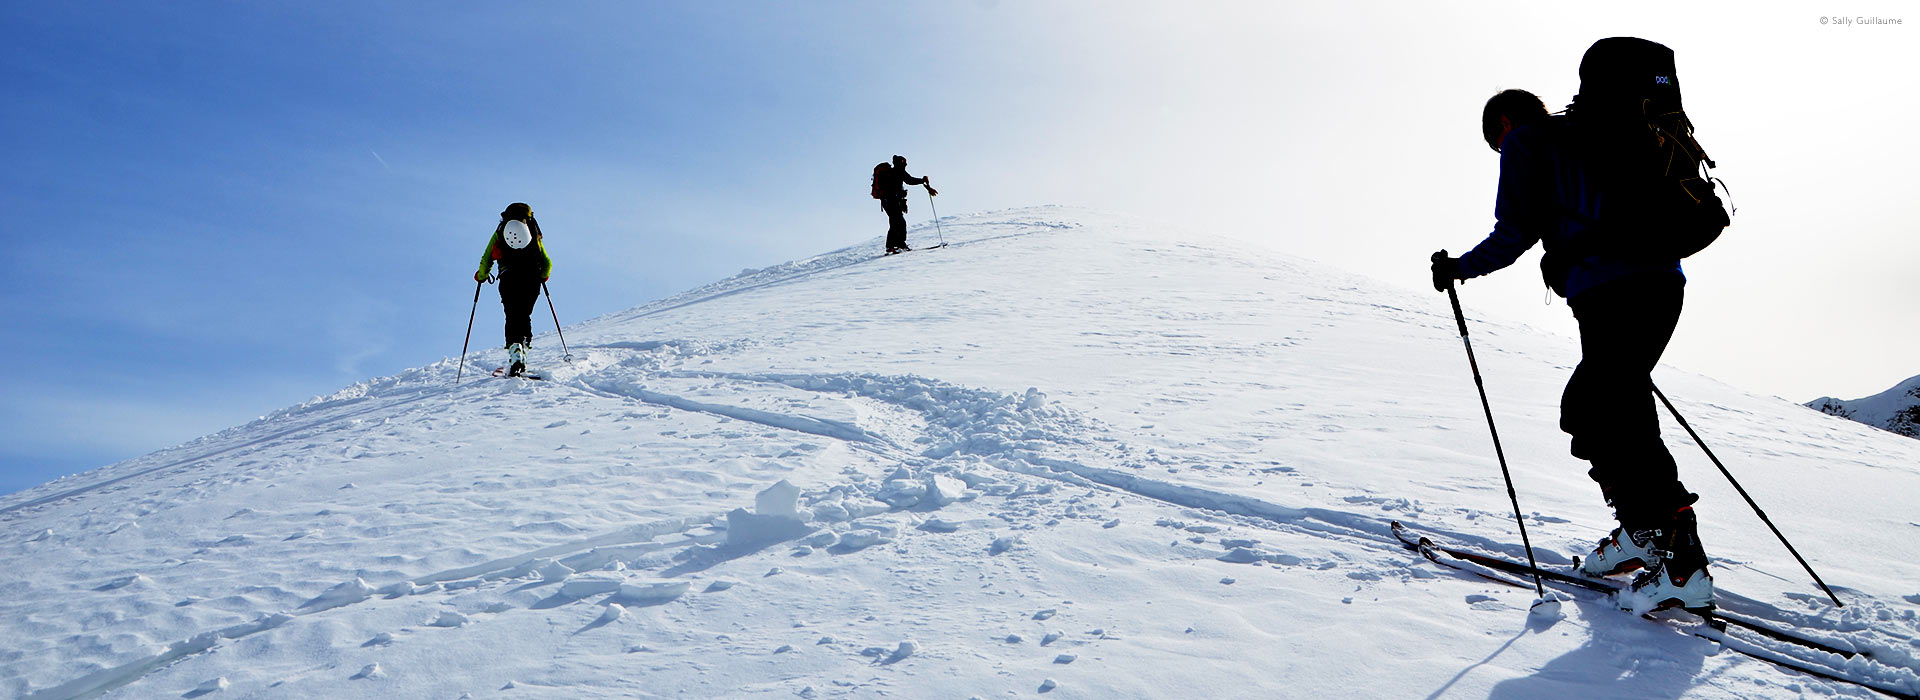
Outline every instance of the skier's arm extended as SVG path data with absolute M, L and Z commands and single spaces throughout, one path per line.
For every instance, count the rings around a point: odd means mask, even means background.
M 1511 265 L 1540 239 L 1544 219 L 1538 215 L 1541 205 L 1537 199 L 1544 189 L 1537 178 L 1551 175 L 1548 171 L 1535 169 L 1524 138 L 1508 138 L 1501 154 L 1501 173 L 1496 201 L 1496 225 L 1482 242 L 1459 258 L 1459 279 L 1467 279 L 1488 274 Z

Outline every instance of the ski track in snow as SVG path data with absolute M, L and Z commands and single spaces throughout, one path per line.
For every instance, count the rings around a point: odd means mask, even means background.
M 1493 554 L 1525 557 L 1506 537 L 1512 517 L 1462 504 L 1438 510 L 1362 477 L 1337 485 L 1329 443 L 1354 451 L 1342 433 L 1433 418 L 1392 401 L 1234 406 L 1222 422 L 1241 427 L 1185 436 L 1160 424 L 1210 427 L 1192 407 L 1216 405 L 1238 385 L 1284 396 L 1288 383 L 1346 385 L 1367 375 L 1334 363 L 1312 376 L 1245 377 L 1229 386 L 1193 368 L 1312 351 L 1327 329 L 1378 318 L 1445 336 L 1452 320 L 1352 285 L 1337 295 L 1243 301 L 1316 308 L 1310 323 L 1252 340 L 1177 330 L 1240 322 L 1207 304 L 1170 303 L 1163 328 L 1097 327 L 1061 332 L 1063 346 L 1146 354 L 1192 379 L 1127 397 L 1093 382 L 998 391 L 906 372 L 829 371 L 811 358 L 757 371 L 746 365 L 800 349 L 791 337 L 634 339 L 645 322 L 827 278 L 850 284 L 878 265 L 941 264 L 944 256 L 1083 228 L 1040 209 L 946 219 L 951 247 L 878 260 L 858 247 L 743 275 L 580 326 L 573 365 L 551 367 L 545 383 L 474 379 L 455 387 L 449 361 L 365 383 L 177 448 L 30 491 L 0 509 L 13 561 L 67 555 L 75 576 L 34 577 L 0 604 L 18 641 L 0 654 L 0 689 L 27 699 L 172 695 L 340 693 L 359 684 L 408 682 L 409 693 L 504 689 L 418 674 L 432 634 L 516 637 L 525 626 L 555 629 L 557 644 L 641 627 L 615 658 L 661 656 L 676 648 L 707 650 L 640 667 L 683 680 L 692 694 L 839 696 L 929 691 L 888 670 L 926 663 L 983 663 L 1008 691 L 1097 696 L 1129 687 L 1101 677 L 1147 646 L 1214 658 L 1197 672 L 1224 681 L 1239 664 L 1216 643 L 1241 623 L 1130 642 L 1144 623 L 1049 594 L 1068 569 L 1099 578 L 1152 561 L 1171 571 L 1206 566 L 1180 598 L 1228 595 L 1252 585 L 1348 592 L 1335 606 L 1445 577 L 1396 545 L 1385 523 L 1397 518 Z M 1920 691 L 1919 630 L 1911 604 L 1848 590 L 1856 605 L 1836 614 L 1811 597 L 1762 600 L 1724 589 L 1723 606 L 1826 632 L 1874 652 L 1877 660 L 1833 664 L 1887 685 Z M 604 658 L 561 653 L 545 676 L 507 680 L 504 688 L 616 697 L 661 691 L 603 668 Z M 753 596 L 790 595 L 792 627 L 719 631 L 704 621 Z M 856 617 L 860 602 L 802 596 L 798 576 L 886 598 L 897 588 L 919 608 Z M 260 676 L 192 674 L 193 664 L 222 649 L 260 658 Z M 1568 627 L 1664 639 L 1583 603 Z M 781 657 L 784 670 L 726 666 L 712 654 Z M 952 631 L 956 623 L 983 640 L 968 646 L 898 636 Z M 1634 663 L 1629 641 L 1595 647 L 1605 666 Z M 1473 593 L 1465 601 L 1477 612 L 1505 610 L 1514 600 Z M 1040 543 L 1069 530 L 1098 551 L 1072 551 Z M 1149 244 L 1162 258 L 1209 255 L 1204 246 Z M 1485 490 L 1436 477 L 1420 491 L 1430 495 Z M 1827 436 L 1813 429 L 1783 444 L 1817 453 Z M 1540 543 L 1542 564 L 1565 564 L 1574 548 Z M 1823 682 L 1762 670 L 1757 677 L 1804 688 Z M 221 512 L 223 494 L 257 493 L 257 503 Z M 187 537 L 161 536 L 148 516 L 169 518 Z M 692 680 L 715 665 L 734 671 L 720 681 Z M 1740 408 L 1701 403 L 1685 407 L 1704 414 Z M 1307 274 L 1283 262 L 1260 274 Z M 1296 457 L 1262 451 L 1283 439 Z M 1229 680 L 1217 695 L 1252 691 Z M 1157 599 L 1189 614 L 1197 603 Z M 1479 431 L 1470 421 L 1436 430 Z M 1543 526 L 1571 521 L 1533 514 Z

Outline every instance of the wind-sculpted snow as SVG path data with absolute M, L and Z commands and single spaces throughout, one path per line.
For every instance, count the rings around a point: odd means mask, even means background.
M 368 381 L 164 452 L 49 484 L 0 502 L 0 554 L 16 576 L 0 606 L 0 691 L 13 697 L 985 697 L 1042 693 L 1049 697 L 1855 696 L 1857 687 L 1790 673 L 1577 597 L 1554 619 L 1529 619 L 1531 596 L 1410 557 L 1386 532 L 1395 518 L 1479 551 L 1523 558 L 1445 301 L 1109 215 L 1043 207 L 943 219 L 949 247 L 881 258 L 870 244 L 767 268 L 568 329 L 572 364 L 544 337 L 531 360 L 548 381 L 485 377 L 500 351 L 477 351 L 457 385 L 454 359 Z M 1920 448 L 1670 369 L 1660 381 L 1849 602 L 1834 610 L 1695 456 L 1683 453 L 1726 608 L 1868 652 L 1850 661 L 1759 645 L 1886 688 L 1920 690 L 1913 493 Z M 1553 426 L 1559 386 L 1571 361 L 1571 341 L 1491 322 L 1475 335 L 1540 562 L 1562 566 L 1608 528 L 1604 508 Z

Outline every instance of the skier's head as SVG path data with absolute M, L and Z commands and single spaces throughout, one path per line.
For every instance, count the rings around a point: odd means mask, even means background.
M 900 155 L 893 155 L 891 161 L 894 168 L 903 168 L 907 165 L 907 161 L 905 157 Z
M 503 221 L 510 220 L 526 220 L 531 217 L 532 212 L 529 205 L 521 202 L 516 202 L 507 206 L 501 214 Z
M 1490 147 L 1498 153 L 1501 149 L 1501 143 L 1509 132 L 1516 128 L 1549 116 L 1544 104 L 1535 94 L 1522 90 L 1510 89 L 1498 93 L 1488 100 L 1483 110 L 1482 125 L 1484 138 Z

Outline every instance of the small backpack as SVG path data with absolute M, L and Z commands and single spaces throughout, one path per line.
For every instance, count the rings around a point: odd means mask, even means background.
M 1582 249 L 1623 259 L 1659 261 L 1686 258 L 1711 245 L 1731 222 L 1709 170 L 1716 165 L 1693 136 L 1693 124 L 1684 111 L 1671 48 L 1640 38 L 1616 37 L 1599 40 L 1584 54 L 1580 67 L 1580 93 L 1567 111 L 1572 136 L 1602 197 L 1598 220 L 1583 220 L 1598 236 Z
M 878 164 L 874 167 L 871 185 L 871 196 L 875 199 L 885 199 L 881 186 L 880 177 L 885 173 L 889 173 L 893 166 L 888 162 L 883 162 Z

